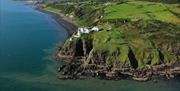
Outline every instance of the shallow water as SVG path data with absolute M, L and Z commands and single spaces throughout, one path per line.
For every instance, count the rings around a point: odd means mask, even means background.
M 67 37 L 68 37 L 67 33 L 63 27 L 59 25 L 54 21 L 50 15 L 46 14 L 33 10 L 32 6 L 25 4 L 27 3 L 8 0 L 0 0 L 0 91 L 180 91 L 180 80 L 158 81 L 158 83 L 154 83 L 150 81 L 148 82 L 139 82 L 126 80 L 116 81 L 109 81 L 93 79 L 79 80 L 71 80 L 65 81 L 57 80 L 58 73 L 56 72 L 57 64 L 56 62 L 52 60 L 52 57 L 57 50 L 56 46 L 62 44 Z

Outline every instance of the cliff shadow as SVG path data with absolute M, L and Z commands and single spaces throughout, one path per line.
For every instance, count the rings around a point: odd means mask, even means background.
M 132 50 L 130 48 L 128 55 L 128 57 L 130 61 L 132 67 L 136 69 L 138 67 L 138 63 L 137 59 L 136 59 L 134 54 Z

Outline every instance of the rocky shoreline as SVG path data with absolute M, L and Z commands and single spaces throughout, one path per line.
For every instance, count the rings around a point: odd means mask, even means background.
M 154 82 L 158 81 L 155 79 L 173 79 L 179 77 L 180 77 L 180 62 L 178 61 L 173 62 L 166 64 L 148 65 L 144 67 L 138 68 L 137 69 L 132 67 L 132 65 L 128 64 L 113 65 L 99 64 L 93 63 L 95 64 L 88 64 L 84 62 L 83 56 L 64 55 L 62 55 L 58 53 L 56 57 L 56 60 L 62 60 L 66 62 L 66 64 L 62 65 L 58 68 L 58 72 L 62 75 L 57 78 L 61 80 L 66 80 L 73 79 L 71 80 L 82 79 L 86 79 L 87 77 L 91 77 L 100 79 L 105 80 L 116 80 L 127 79 L 144 82 L 145 81 L 153 80 Z M 51 12 L 43 11 L 44 12 L 52 14 L 57 21 L 57 22 L 61 24 L 66 28 L 70 35 L 70 36 L 76 31 L 77 27 L 76 25 L 63 18 L 63 17 Z M 59 50 L 60 51 L 64 50 L 62 45 Z M 67 53 L 68 55 L 68 50 Z M 69 26 L 70 24 L 70 28 Z
M 134 54 L 132 50 L 133 49 L 129 47 L 127 55 L 129 60 L 129 63 L 128 61 L 124 62 L 116 63 L 109 64 L 105 62 L 107 56 L 115 57 L 116 56 L 115 52 L 113 55 L 109 54 L 108 55 L 108 51 L 104 52 L 100 52 L 100 51 L 94 49 L 94 47 L 92 39 L 88 37 L 81 39 L 76 39 L 72 41 L 68 40 L 65 43 L 61 48 L 60 46 L 59 52 L 56 57 L 56 60 L 62 61 L 66 63 L 58 68 L 58 72 L 62 73 L 60 74 L 62 75 L 58 78 L 63 80 L 70 79 L 83 79 L 87 77 L 93 77 L 106 80 L 113 80 L 130 79 L 140 81 L 146 81 L 156 79 L 172 79 L 178 77 L 180 77 L 180 62 L 178 59 L 174 61 L 166 63 L 165 64 L 161 58 L 159 58 L 159 63 L 153 65 L 147 63 L 145 66 L 137 67 L 137 61 Z M 153 60 L 151 59 L 147 59 L 151 62 Z M 179 48 L 178 50 L 177 48 L 177 56 L 178 54 Z
M 58 68 L 58 72 L 62 72 L 60 73 L 64 76 L 60 76 L 59 79 L 63 80 L 70 79 L 81 79 L 84 77 L 95 77 L 100 79 L 109 80 L 117 80 L 126 79 L 130 79 L 138 81 L 146 81 L 156 79 L 172 79 L 180 76 L 180 62 L 174 62 L 167 64 L 156 65 L 152 66 L 148 65 L 147 66 L 135 69 L 130 65 L 120 65 L 116 66 L 110 65 L 89 64 L 84 64 L 82 60 L 81 62 L 79 59 L 74 59 L 61 66 Z
M 166 64 L 148 65 L 144 67 L 136 68 L 129 64 L 128 64 L 108 65 L 102 62 L 103 63 L 94 63 L 88 62 L 90 63 L 85 62 L 84 58 L 86 54 L 88 55 L 92 53 L 90 52 L 94 49 L 90 48 L 92 44 L 90 43 L 85 44 L 86 48 L 83 48 L 87 53 L 77 53 L 81 51 L 75 50 L 72 48 L 79 49 L 75 47 L 77 46 L 69 46 L 69 48 L 64 47 L 64 45 L 58 50 L 61 52 L 57 54 L 56 59 L 56 60 L 65 61 L 66 63 L 62 65 L 58 68 L 58 72 L 62 73 L 60 74 L 62 75 L 57 78 L 62 80 L 73 79 L 83 79 L 87 77 L 93 77 L 105 80 L 113 80 L 130 79 L 138 81 L 146 81 L 156 79 L 172 79 L 178 77 L 180 77 L 180 63 L 179 61 L 173 62 Z M 48 11 L 40 7 L 39 7 L 36 9 L 42 12 L 51 14 L 55 20 L 65 28 L 66 28 L 70 36 L 77 30 L 78 26 L 74 23 L 65 17 L 65 16 Z M 77 42 L 76 45 L 79 45 Z M 66 52 L 67 53 L 62 53 L 62 52 Z
M 78 39 L 71 41 L 67 40 L 64 45 L 60 47 L 59 52 L 56 57 L 56 60 L 65 62 L 65 64 L 60 66 L 57 71 L 61 73 L 62 74 L 58 78 L 62 80 L 73 79 L 85 79 L 86 77 L 90 77 L 97 78 L 105 80 L 114 80 L 129 79 L 139 81 L 145 81 L 157 79 L 173 79 L 179 77 L 180 77 L 180 61 L 176 60 L 168 63 L 161 63 L 162 61 L 163 60 L 159 59 L 159 63 L 155 64 L 156 65 L 146 64 L 147 65 L 141 67 L 137 67 L 137 61 L 131 48 L 129 48 L 128 55 L 127 53 L 130 63 L 126 62 L 122 63 L 106 64 L 105 59 L 109 54 L 107 53 L 109 52 L 102 53 L 96 50 L 94 50 L 93 45 L 92 39 L 85 38 L 85 40 L 79 39 Z M 109 55 L 111 56 L 113 56 L 114 55 Z

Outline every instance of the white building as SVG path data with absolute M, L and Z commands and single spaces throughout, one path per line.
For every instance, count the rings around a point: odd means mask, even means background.
M 78 28 L 76 36 L 75 34 L 74 37 L 81 37 L 82 34 L 89 34 L 89 33 L 94 31 L 97 32 L 100 30 L 98 27 L 94 27 L 90 29 L 86 27 L 82 28 Z
M 82 34 L 82 32 L 78 30 L 77 32 L 77 36 L 81 36 Z
M 98 32 L 100 29 L 98 27 L 94 27 L 90 30 Z
M 91 32 L 91 30 L 87 28 L 84 28 L 84 33 L 88 33 L 87 34 Z

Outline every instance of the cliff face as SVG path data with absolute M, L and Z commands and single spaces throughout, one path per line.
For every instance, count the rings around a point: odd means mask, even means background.
M 72 57 L 73 58 L 84 57 L 85 62 L 95 64 L 110 64 L 114 65 L 123 64 L 129 64 L 134 68 L 135 68 L 147 65 L 153 65 L 164 64 L 169 63 L 175 61 L 179 61 L 179 53 L 180 49 L 179 48 L 179 44 L 171 44 L 165 43 L 160 46 L 159 47 L 159 48 L 154 47 L 153 49 L 147 47 L 152 47 L 150 46 L 146 47 L 146 48 L 142 48 L 130 45 L 122 46 L 122 48 L 117 48 L 115 51 L 111 52 L 107 50 L 99 50 L 95 48 L 94 49 L 93 41 L 91 40 L 84 40 L 80 38 L 72 41 L 67 41 L 61 49 L 59 53 L 59 55 Z M 125 58 L 120 58 L 123 57 Z M 143 47 L 142 45 L 141 47 Z
M 120 76 L 113 76 L 123 74 L 124 75 L 119 77 L 124 77 L 125 74 L 122 72 L 127 72 L 128 76 L 137 77 L 149 77 L 148 72 L 151 72 L 152 77 L 152 71 L 157 72 L 160 71 L 159 73 L 153 73 L 156 74 L 162 74 L 163 71 L 165 71 L 168 65 L 169 71 L 172 65 L 176 64 L 180 67 L 179 63 L 180 57 L 180 40 L 179 35 L 180 33 L 176 26 L 170 24 L 166 24 L 161 22 L 154 21 L 145 22 L 139 21 L 138 23 L 134 22 L 128 23 L 117 28 L 111 31 L 103 30 L 99 32 L 94 32 L 90 34 L 84 35 L 79 38 L 74 38 L 72 41 L 68 40 L 65 43 L 60 49 L 58 56 L 59 60 L 69 60 L 67 66 L 66 64 L 65 68 L 67 73 L 67 69 L 71 72 L 71 69 L 74 69 L 73 73 L 63 74 L 68 75 L 77 75 L 78 72 L 89 76 L 97 76 L 97 73 L 102 75 L 104 74 L 108 75 L 112 75 L 111 77 L 116 78 Z M 138 72 L 145 74 L 143 75 L 139 75 Z M 158 66 L 161 70 L 157 70 Z M 153 25 L 154 22 L 156 22 L 156 25 Z M 60 67 L 61 71 L 64 69 Z M 152 68 L 157 69 L 153 71 Z M 74 65 L 78 63 L 78 66 Z M 151 68 L 147 68 L 148 65 Z M 178 67 L 178 72 L 180 70 Z M 66 67 L 71 67 L 67 68 Z
M 117 3 L 113 3 L 99 4 L 91 2 L 92 3 L 75 3 L 69 4 L 65 3 L 59 4 L 50 4 L 44 5 L 44 8 L 58 13 L 62 13 L 76 22 L 80 26 L 97 26 L 103 28 L 102 31 L 97 32 L 93 32 L 89 34 L 85 34 L 78 38 L 70 37 L 72 38 L 68 39 L 60 49 L 57 55 L 57 59 L 61 61 L 66 61 L 66 64 L 62 65 L 58 70 L 67 78 L 77 78 L 80 76 L 88 76 L 99 77 L 105 79 L 119 79 L 129 77 L 134 79 L 145 78 L 140 80 L 146 80 L 153 77 L 157 77 L 161 76 L 171 78 L 180 74 L 180 63 L 179 65 L 180 57 L 180 43 L 179 4 L 172 4 L 145 2 L 135 2 Z M 64 24 L 68 26 L 70 24 L 62 22 Z M 173 0 L 175 1 L 170 3 L 178 2 L 177 0 Z M 130 14 L 127 10 L 132 11 Z M 163 0 L 157 0 L 160 2 Z
M 84 57 L 84 61 L 91 63 L 95 63 L 114 64 L 114 65 L 121 64 L 130 64 L 135 68 L 147 65 L 153 65 L 169 63 L 173 61 L 179 61 L 180 51 L 179 31 L 178 31 L 172 28 L 176 27 L 172 25 L 158 25 L 154 26 L 155 25 L 146 25 L 143 29 L 145 30 L 138 29 L 140 30 L 136 30 L 138 26 L 140 27 L 145 26 L 145 25 L 133 25 L 136 23 L 131 24 L 132 29 L 128 26 L 124 25 L 120 27 L 123 28 L 126 26 L 126 30 L 123 29 L 108 31 L 104 30 L 99 32 L 95 32 L 90 34 L 84 35 L 82 37 L 73 39 L 72 41 L 68 40 L 65 43 L 61 48 L 59 54 L 59 55 L 63 55 L 70 56 L 74 58 L 79 57 Z M 172 30 L 167 29 L 171 27 Z M 159 29 L 155 27 L 159 26 Z M 148 28 L 151 27 L 151 29 Z M 148 24 L 150 23 L 145 23 Z

